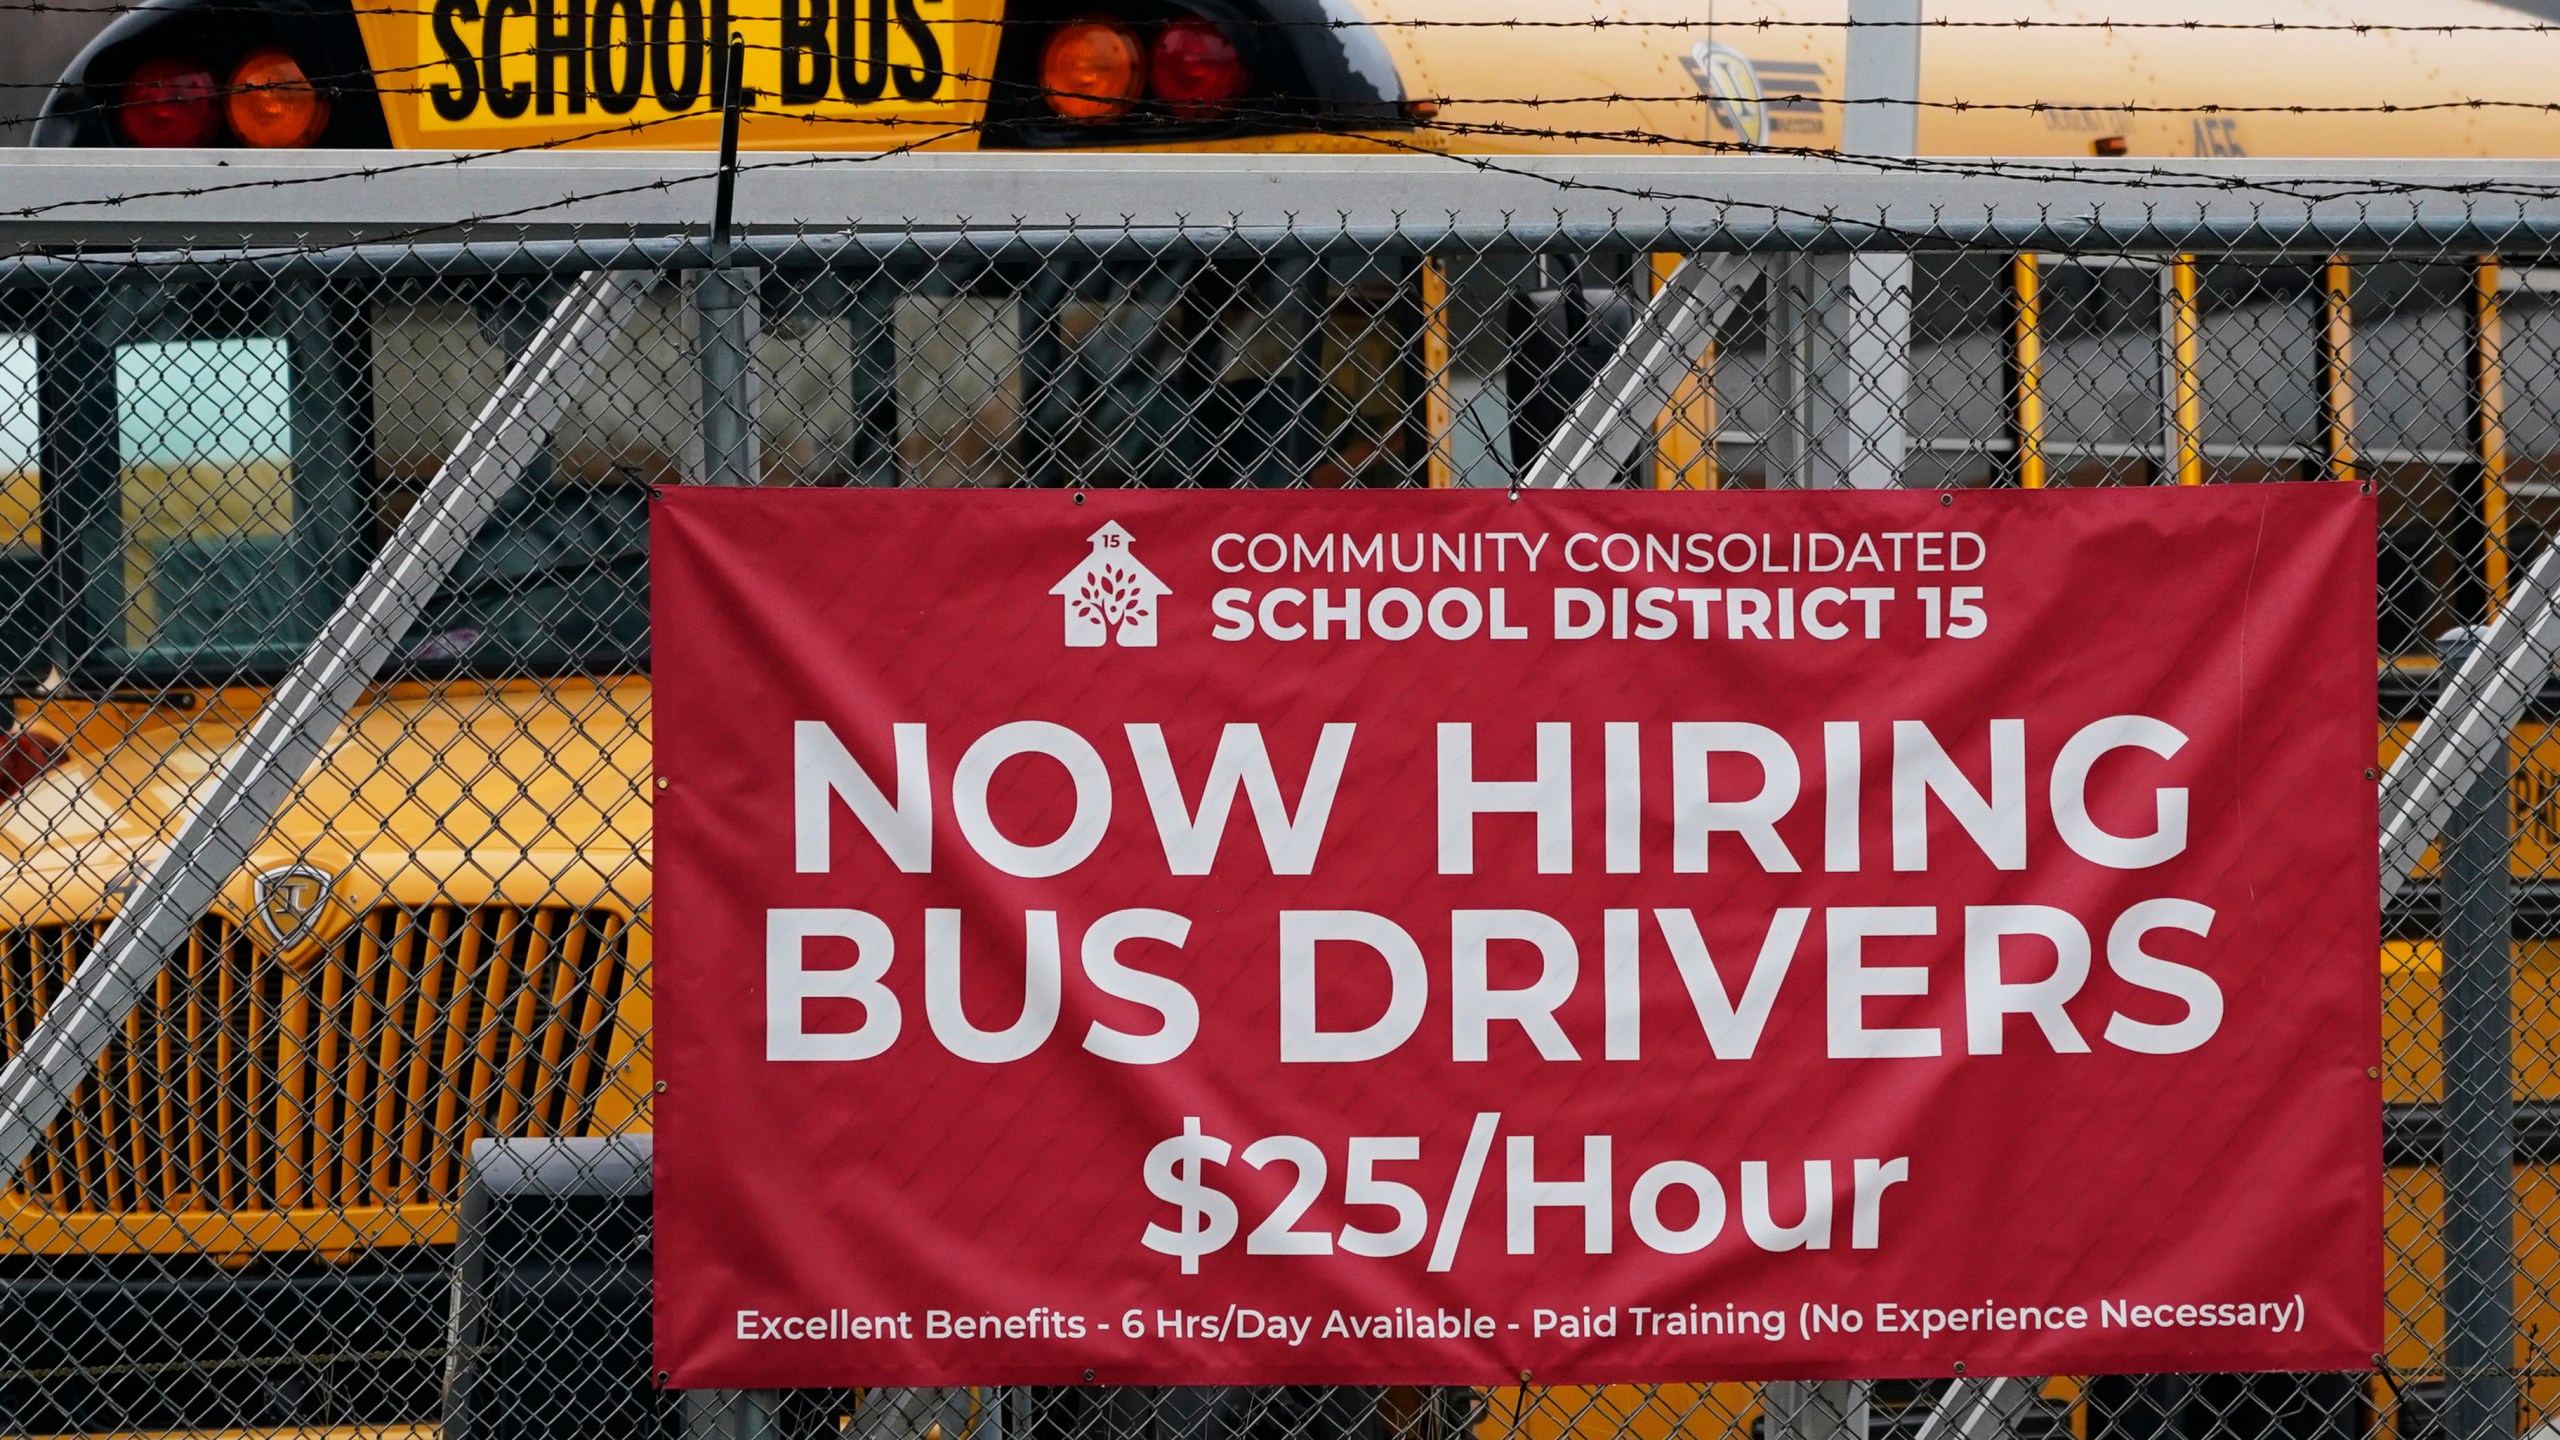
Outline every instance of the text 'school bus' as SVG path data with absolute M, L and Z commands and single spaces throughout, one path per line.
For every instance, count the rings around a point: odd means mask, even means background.
M 651 1122 L 645 493 L 683 473 L 689 409 L 665 392 L 691 365 L 682 296 L 649 299 L 629 343 L 466 557 L 354 724 L 166 969 L 0 1210 L 0 1322 L 15 1369 L 0 1370 L 0 1428 L 32 1431 L 433 1421 L 444 1381 L 445 1278 L 469 1147 L 481 1137 L 645 1134 Z M 1535 18 L 1517 7 L 1442 0 L 1408 11 L 1337 0 L 165 0 L 119 14 L 62 77 L 34 143 L 100 147 L 705 148 L 716 141 L 709 41 L 734 30 L 747 45 L 745 146 L 770 149 L 1532 151 L 1836 146 L 1843 52 L 1837 27 L 1380 25 Z M 555 293 L 521 276 L 215 283 L 160 270 L 119 281 L 116 302 L 54 307 L 0 297 L 0 681 L 13 699 L 0 750 L 0 1056 L 20 1045 L 207 772 L 445 453 Z M 1598 251 L 1499 265 L 1364 260 L 1056 273 L 1043 286 L 993 268 L 817 287 L 767 278 L 760 477 L 772 484 L 1504 484 L 1568 411 L 1672 257 Z M 2426 703 L 2432 636 L 2503 596 L 2515 556 L 2560 522 L 2560 367 L 2498 362 L 2560 352 L 2560 272 L 2486 258 L 2439 266 L 1924 255 L 1916 267 L 1915 484 L 2189 483 L 2284 476 L 2372 481 L 2384 497 L 2385 756 Z M 2560 117 L 2425 102 L 2544 94 L 2551 65 L 2537 38 L 2403 30 L 2330 44 L 2319 67 L 2267 32 L 1930 31 L 1923 96 L 2042 108 L 1923 109 L 1924 152 L 2063 155 L 2552 155 Z M 2080 1434 L 2182 1434 L 2242 1414 L 2289 1434 L 2417 1433 L 2430 1400 L 2432 1160 L 2420 1137 L 2395 1149 L 2394 1386 L 2057 1381 L 2029 1409 Z M 1671 408 L 1625 483 L 1698 488 L 1790 483 L 1762 322 L 1747 314 Z M 2397 1135 L 2431 1133 L 2436 952 L 2414 907 L 2384 954 Z M 1525 1434 L 1656 1434 L 1743 1419 L 1746 1395 L 1670 1389 L 1492 1401 Z M 516 1357 L 608 1415 L 648 1409 L 637 1322 L 629 1336 Z M 2560 742 L 2540 718 L 2520 734 L 2518 878 L 2532 891 L 2560 813 Z M 2560 1025 L 2560 959 L 2535 942 L 2519 949 L 2522 1099 L 2560 1101 L 2542 1037 Z M 1465 1423 L 1437 1397 L 1307 1400 L 1302 1423 L 1379 1436 Z M 2490 5 L 2428 0 L 2370 10 L 2396 25 L 2517 23 Z M 2040 8 L 2053 19 L 2170 20 L 2194 6 L 2111 3 Z M 2332 24 L 2355 16 L 2312 0 L 2266 0 L 2251 16 Z M 2365 403 L 2423 371 L 2442 405 Z M 2018 7 L 1951 0 L 1933 18 L 1988 20 Z M 2553 1189 L 2556 1155 L 2521 1155 L 2533 1195 Z M 636 1304 L 645 1284 L 591 1273 L 578 1283 Z M 2205 104 L 2301 107 L 2308 113 L 2182 114 Z M 1750 16 L 1819 19 L 1840 13 L 1771 3 Z M 2560 1324 L 2537 1288 L 2524 1333 Z

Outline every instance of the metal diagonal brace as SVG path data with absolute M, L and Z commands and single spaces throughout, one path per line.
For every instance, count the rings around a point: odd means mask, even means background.
M 2553 676 L 2555 658 L 2560 658 L 2560 541 L 2543 546 L 2504 606 L 2442 685 L 2420 728 L 2394 760 L 2381 785 L 2380 901 L 2388 906 L 2409 881 L 2412 870 L 2441 831 L 2455 803 L 2486 766 L 2505 763 L 2512 731 L 2530 701 Z
M 649 275 L 589 272 L 556 307 L 387 544 L 214 772 L 203 796 L 0 1076 L 0 1188 L 16 1175 L 163 965 L 266 832 L 271 820 L 481 527 L 601 368 L 600 361 L 648 283 Z
M 2011 1440 L 2024 1433 L 2024 1419 L 2042 1385 L 2038 1381 L 2010 1376 L 1953 1380 L 1928 1411 L 1913 1440 Z
M 1653 421 L 1721 330 L 1757 273 L 1746 256 L 1690 256 L 1674 269 L 1568 417 L 1554 431 L 1524 473 L 1519 488 L 1603 487 L 1610 484 L 1650 435 Z

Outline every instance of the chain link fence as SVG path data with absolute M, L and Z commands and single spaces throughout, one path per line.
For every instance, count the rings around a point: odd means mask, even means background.
M 0 1198 L 0 1430 L 11 1434 L 864 1436 L 973 1440 L 1552 1440 L 1675 1435 L 2452 1438 L 2560 1433 L 2560 657 L 2546 555 L 2560 519 L 2560 169 L 2085 174 L 1599 163 L 1502 170 L 1293 161 L 1200 168 L 839 167 L 826 205 L 750 186 L 727 265 L 673 229 L 585 213 L 627 178 L 540 166 L 495 188 L 550 213 L 504 231 L 366 240 L 361 201 L 318 203 L 327 243 L 283 244 L 257 208 L 302 202 L 242 184 L 230 230 L 192 193 L 35 226 L 0 274 L 0 887 L 0 1131 L 25 1158 Z M 1429 1390 L 1040 1388 L 681 1396 L 656 1387 L 648 1347 L 652 983 L 647 498 L 662 486 L 1759 488 L 2178 485 L 2279 480 L 2356 485 L 2380 497 L 2378 765 L 2410 751 L 2377 976 L 2385 1001 L 2389 1336 L 2372 1373 Z

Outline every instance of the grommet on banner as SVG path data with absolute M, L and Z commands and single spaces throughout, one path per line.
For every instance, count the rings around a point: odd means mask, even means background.
M 2374 1067 L 2368 1067 L 2368 1078 L 2377 1080 L 2381 1078 L 2382 1073 L 2380 1067 L 2376 1066 Z
M 1088 1368 L 1083 1373 L 1083 1377 L 1086 1382 L 1091 1382 L 1095 1381 L 1097 1374 L 1096 1370 Z M 1081 503 L 1081 496 L 1079 496 L 1079 503 Z
M 1532 1374 L 1530 1370 L 1524 1369 L 1519 1374 L 1520 1383 L 1524 1385 L 1531 1383 Z M 1514 497 L 1516 500 L 1516 491 Z
M 1953 503 L 1954 498 L 1951 492 L 1942 492 L 1940 499 L 1941 507 L 1951 507 Z
M 1953 1363 L 1953 1374 L 1960 1376 L 1966 1373 L 1966 1364 L 1960 1360 Z
M 654 1093 L 662 1094 L 667 1092 L 669 1083 L 662 1079 L 655 1081 L 653 1088 Z
M 662 1389 L 669 1381 L 670 1377 L 669 1372 L 662 1370 L 655 1373 L 655 1384 Z
M 669 778 L 665 776 L 658 776 L 655 780 L 655 788 L 662 790 L 669 788 L 670 782 Z
M 1080 506 L 1086 503 L 1087 496 L 1084 491 L 1073 492 L 1072 500 L 1074 504 Z
M 2378 780 L 2380 777 L 2380 773 L 2377 767 L 2366 767 L 2363 773 L 2366 780 Z

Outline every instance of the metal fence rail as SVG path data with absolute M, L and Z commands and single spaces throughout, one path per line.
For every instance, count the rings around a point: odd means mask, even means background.
M 0 1433 L 1149 1437 L 2160 1436 L 2455 1437 L 2560 1427 L 2560 820 L 2560 166 L 1928 161 L 1879 173 L 1822 160 L 1152 157 L 1094 162 L 758 157 L 738 175 L 736 243 L 715 275 L 705 160 L 524 155 L 371 174 L 242 152 L 229 172 L 123 154 L 0 158 L 16 214 L 0 281 L 0 842 L 0 1337 Z M 2387 769 L 2384 951 L 2390 1335 L 2372 1373 L 1464 1390 L 1010 1389 L 680 1397 L 657 1388 L 646 1350 L 651 1000 L 647 493 L 720 475 L 762 485 L 1376 487 L 2102 486 L 2282 479 L 2361 486 L 2382 508 L 2376 774 Z M 1842 402 L 1839 355 L 1894 347 L 1909 391 L 1885 411 Z M 1889 334 L 1832 257 L 1894 260 Z

